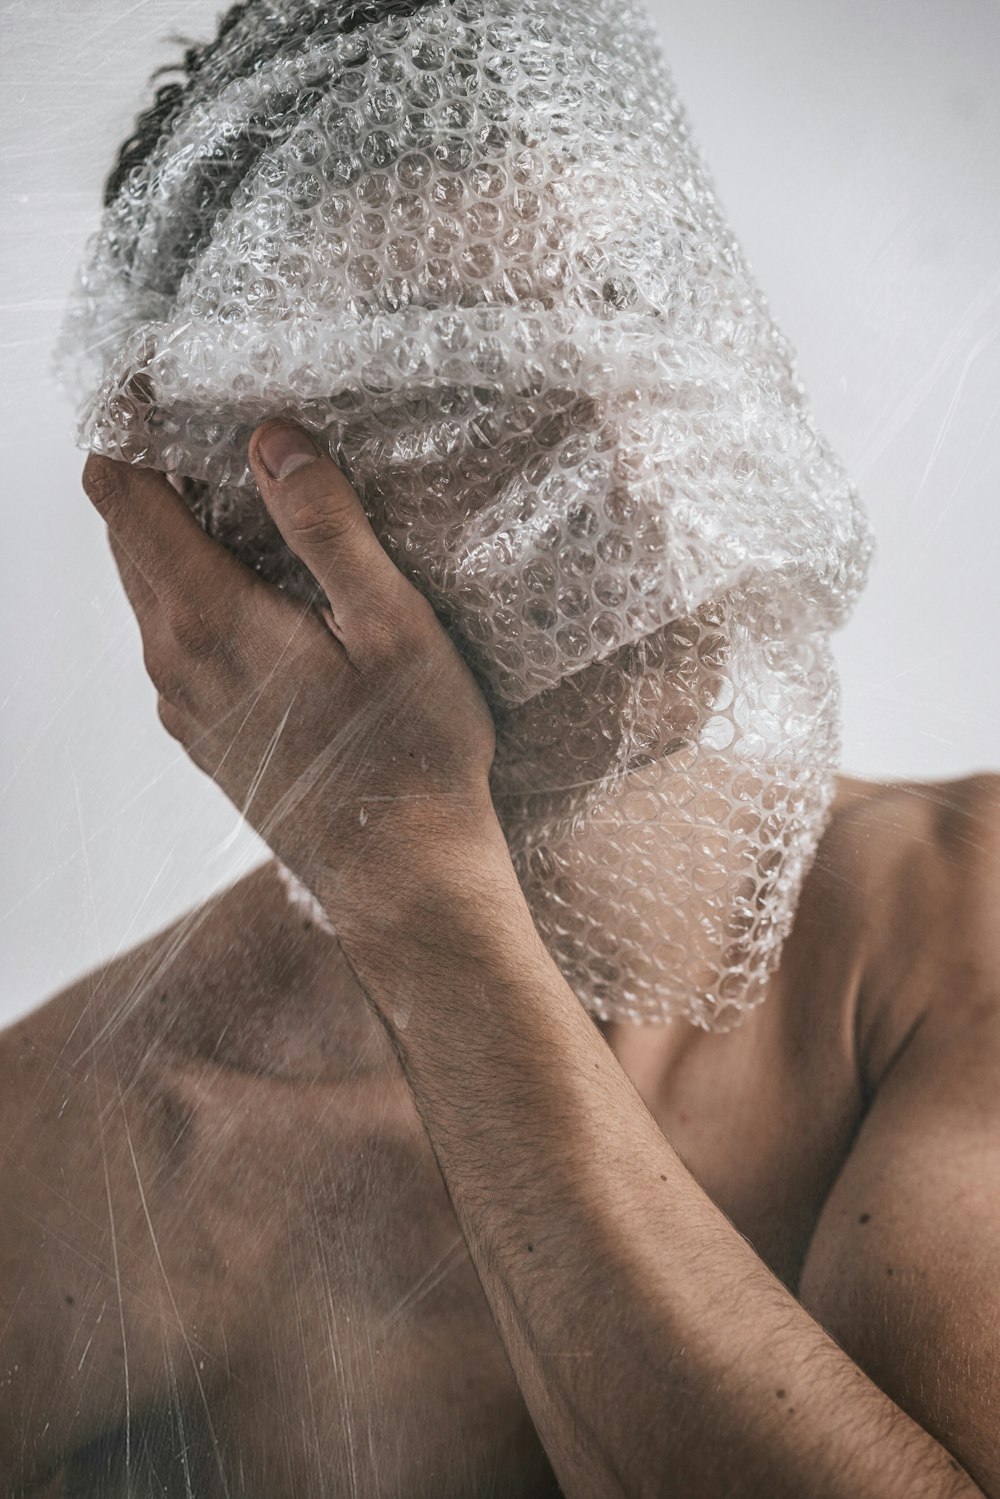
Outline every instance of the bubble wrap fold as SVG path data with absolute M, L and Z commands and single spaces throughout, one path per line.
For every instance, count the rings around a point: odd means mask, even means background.
M 266 577 L 306 599 L 316 591 L 269 521 L 246 464 L 246 439 L 260 418 L 288 412 L 318 435 L 352 478 L 385 548 L 432 601 L 487 692 L 499 726 L 493 792 L 518 873 L 544 940 L 582 1002 L 599 1018 L 661 1021 L 680 1013 L 703 1027 L 730 1027 L 765 995 L 830 803 L 838 749 L 837 685 L 827 642 L 864 584 L 871 542 L 854 490 L 808 413 L 790 354 L 722 216 L 649 22 L 633 0 L 462 0 L 374 7 L 379 18 L 345 31 L 343 4 L 250 4 L 206 62 L 149 159 L 129 177 L 92 242 L 63 338 L 62 370 L 83 399 L 80 442 L 107 454 L 183 475 L 202 524 Z

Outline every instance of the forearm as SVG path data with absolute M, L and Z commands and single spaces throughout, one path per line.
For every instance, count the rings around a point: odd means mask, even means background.
M 347 938 L 348 954 L 396 1046 L 524 1396 L 566 1494 L 781 1495 L 892 1499 L 980 1493 L 945 1450 L 871 1382 L 784 1288 L 689 1175 L 548 956 L 499 857 L 487 859 L 488 876 L 461 869 L 421 898 L 377 946 L 356 935 Z

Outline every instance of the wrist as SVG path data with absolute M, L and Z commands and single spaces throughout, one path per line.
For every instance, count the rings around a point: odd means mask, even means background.
M 506 843 L 487 790 L 482 799 L 372 807 L 353 833 L 349 848 L 339 845 L 336 860 L 320 860 L 308 883 L 334 926 L 346 955 L 362 957 L 372 948 L 404 949 L 414 942 L 439 940 L 454 923 L 471 921 L 486 903 L 524 904 Z
M 498 823 L 493 822 L 415 844 L 393 843 L 393 855 L 373 862 L 348 899 L 341 898 L 337 932 L 342 950 L 372 1003 L 393 1030 L 396 1015 L 408 1015 L 429 1004 L 439 1015 L 454 1003 L 467 1007 L 487 974 L 494 986 L 517 988 L 529 964 L 544 954 Z

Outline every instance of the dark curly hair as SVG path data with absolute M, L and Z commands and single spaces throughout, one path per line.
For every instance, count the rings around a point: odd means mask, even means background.
M 181 75 L 157 87 L 153 101 L 137 118 L 132 134 L 123 142 L 104 185 L 103 202 L 106 207 L 114 201 L 132 173 L 144 166 L 161 138 L 166 134 L 205 67 L 217 63 L 228 50 L 219 86 L 249 75 L 267 59 L 258 39 L 253 47 L 228 46 L 241 23 L 257 12 L 271 21 L 267 33 L 266 55 L 271 56 L 289 43 L 307 35 L 320 19 L 328 26 L 332 21 L 346 35 L 394 15 L 413 15 L 433 0 L 335 0 L 327 7 L 312 6 L 278 12 L 265 0 L 240 0 L 226 11 L 219 21 L 215 37 L 207 43 L 188 45 L 180 61 L 155 70 L 153 81 L 168 72 Z

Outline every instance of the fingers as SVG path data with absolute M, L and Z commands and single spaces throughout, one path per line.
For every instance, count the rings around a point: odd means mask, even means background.
M 128 599 L 136 616 L 141 630 L 145 628 L 153 612 L 158 606 L 158 599 L 134 562 L 130 559 L 120 541 L 109 530 L 108 537 L 109 545 Z
M 132 570 L 124 581 L 132 599 L 133 591 L 148 606 L 149 601 L 138 585 L 140 576 L 174 624 L 190 618 L 203 621 L 223 598 L 229 614 L 239 603 L 239 588 L 251 586 L 250 575 L 220 545 L 207 536 L 163 473 L 89 454 L 83 473 L 83 487 L 106 523 L 116 559 L 125 558 Z
M 310 570 L 331 604 L 326 622 L 353 666 L 394 660 L 402 647 L 418 651 L 427 631 L 437 626 L 430 606 L 397 569 L 380 544 L 349 481 L 300 426 L 283 419 L 265 422 L 250 439 L 249 457 L 263 499 L 285 541 Z M 201 659 L 227 652 L 255 619 L 254 605 L 268 590 L 220 544 L 207 536 L 164 474 L 90 454 L 84 472 L 84 488 L 108 526 L 112 548 L 141 628 L 159 604 L 167 628 L 190 656 Z
M 336 464 L 321 452 L 304 429 L 284 420 L 267 422 L 257 429 L 249 443 L 249 457 L 263 498 L 286 543 L 309 568 L 330 600 L 334 631 L 350 655 L 364 653 L 391 638 L 407 613 L 412 589 L 380 545 L 354 489 Z

